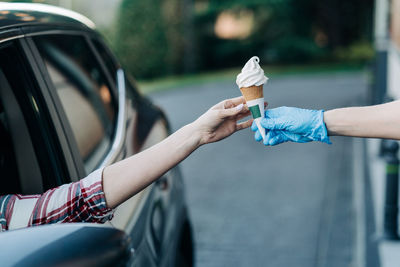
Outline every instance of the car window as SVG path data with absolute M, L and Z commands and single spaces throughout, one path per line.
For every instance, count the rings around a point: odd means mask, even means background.
M 87 173 L 90 172 L 96 168 L 102 161 L 109 151 L 114 133 L 117 112 L 116 103 L 106 78 L 99 64 L 86 41 L 82 36 L 64 35 L 47 35 L 33 38 L 44 60 L 48 73 L 60 99 L 73 133 Z

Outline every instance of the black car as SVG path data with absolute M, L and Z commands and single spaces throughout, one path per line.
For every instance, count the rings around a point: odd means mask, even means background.
M 77 181 L 96 169 L 113 163 L 143 150 L 165 138 L 169 133 L 167 120 L 163 112 L 138 92 L 134 81 L 126 75 L 118 62 L 107 47 L 91 21 L 80 14 L 60 8 L 39 4 L 24 4 L 0 3 L 0 175 L 1 179 L 0 194 L 39 194 L 62 184 Z M 150 186 L 118 207 L 113 220 L 104 225 L 84 223 L 74 224 L 61 224 L 33 227 L 0 233 L 1 266 L 51 266 L 55 265 L 72 266 L 81 265 L 102 266 L 106 265 L 117 266 L 123 265 L 142 266 L 193 266 L 192 235 L 184 197 L 183 181 L 178 168 L 174 168 Z

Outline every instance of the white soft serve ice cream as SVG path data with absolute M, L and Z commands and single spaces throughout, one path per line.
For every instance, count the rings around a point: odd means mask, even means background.
M 258 57 L 257 56 L 253 56 L 245 65 L 242 69 L 241 73 L 237 75 L 237 77 L 236 82 L 239 88 L 254 86 L 258 86 L 266 83 L 268 79 L 264 74 L 264 70 L 260 67 L 259 62 L 260 61 Z

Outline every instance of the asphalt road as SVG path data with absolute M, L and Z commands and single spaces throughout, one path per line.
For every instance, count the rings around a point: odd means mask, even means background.
M 254 141 L 252 131 L 246 129 L 218 143 L 202 147 L 181 164 L 187 188 L 187 197 L 196 237 L 196 267 L 230 266 L 319 267 L 351 266 L 353 258 L 355 225 L 353 204 L 352 173 L 352 138 L 332 137 L 333 146 L 320 143 L 298 144 L 289 143 L 273 147 L 266 147 Z M 272 108 L 283 105 L 317 109 L 328 109 L 364 103 L 367 91 L 367 77 L 362 73 L 349 73 L 280 77 L 271 79 L 265 89 L 265 97 Z M 174 130 L 193 120 L 214 104 L 223 99 L 240 95 L 232 76 L 232 82 L 214 82 L 182 89 L 152 94 L 151 98 L 165 110 Z

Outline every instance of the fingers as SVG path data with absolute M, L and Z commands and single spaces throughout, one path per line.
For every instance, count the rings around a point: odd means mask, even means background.
M 243 103 L 244 105 L 245 101 L 245 100 L 243 96 L 239 96 L 239 97 L 228 99 L 229 100 L 235 105 L 235 106 L 240 104 Z
M 234 103 L 230 100 L 225 100 L 223 103 L 223 108 L 226 109 L 232 108 L 235 107 Z
M 265 139 L 263 139 L 263 144 L 267 146 L 268 144 L 269 146 L 269 141 L 276 136 L 275 132 L 271 131 L 270 131 L 266 133 Z
M 259 129 L 258 128 L 255 121 L 254 120 L 251 126 L 251 130 L 254 132 L 255 132 Z
M 241 96 L 239 97 L 223 100 L 221 101 L 210 108 L 211 109 L 215 110 L 232 108 L 240 104 L 244 104 L 245 102 L 244 98 Z
M 244 107 L 245 106 L 241 103 L 231 108 L 228 108 L 219 110 L 219 115 L 223 118 L 234 116 L 239 114 L 243 111 Z M 229 103 L 225 105 L 232 105 Z
M 250 111 L 245 111 L 244 113 L 243 111 L 237 115 L 236 120 L 240 120 L 246 117 L 250 116 L 251 112 L 250 114 Z
M 250 120 L 240 123 L 236 125 L 236 131 L 237 131 L 247 128 L 251 126 L 253 120 L 251 118 Z
M 241 112 L 244 113 L 246 113 L 251 114 L 249 109 L 247 105 L 248 104 L 243 104 L 243 108 Z M 238 107 L 241 105 L 239 104 L 237 107 Z
M 261 133 L 257 130 L 256 131 L 254 137 L 257 142 L 261 141 L 262 139 Z
M 236 115 L 240 113 L 247 113 L 249 108 L 245 105 L 245 101 L 244 97 L 240 96 L 240 97 L 233 98 L 222 101 L 213 107 L 212 109 L 219 109 L 220 114 L 222 118 L 223 118 Z
M 286 141 L 285 140 L 282 135 L 272 131 L 267 131 L 265 139 L 263 139 L 259 131 L 257 129 L 254 136 L 254 137 L 257 142 L 261 141 L 262 140 L 264 145 L 267 146 L 272 146 L 277 145 Z
M 280 134 L 277 135 L 273 137 L 268 140 L 268 145 L 273 146 L 277 145 L 284 142 L 284 140 Z
M 228 99 L 222 101 L 216 105 L 215 106 L 215 107 L 219 106 L 220 108 L 221 106 L 225 109 L 227 109 L 232 108 L 239 105 L 240 104 L 245 104 L 246 102 L 243 96 L 239 96 L 234 98 Z M 265 101 L 264 104 L 264 108 L 268 107 L 268 102 Z M 246 107 L 247 109 L 247 106 Z
M 263 138 L 255 123 L 253 123 L 252 128 L 253 131 L 255 131 L 255 133 L 254 137 L 257 142 L 261 141 L 262 139 L 264 144 L 266 144 L 264 143 L 273 136 L 274 136 L 274 132 L 266 130 L 266 131 L 265 139 L 263 139 Z
M 277 119 L 271 118 L 263 118 L 260 123 L 265 129 L 272 130 L 285 130 L 287 127 L 287 120 L 285 120 L 281 118 L 275 118 Z
M 222 101 L 222 105 L 224 109 L 226 109 L 234 107 L 240 104 L 244 104 L 245 102 L 245 101 L 244 97 L 240 96 L 240 97 L 233 98 Z

